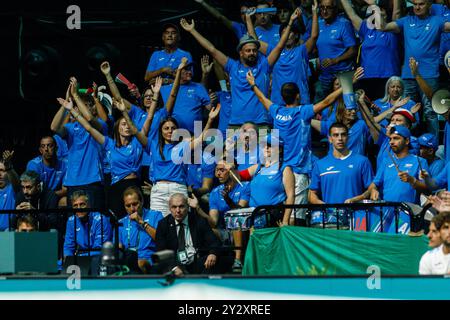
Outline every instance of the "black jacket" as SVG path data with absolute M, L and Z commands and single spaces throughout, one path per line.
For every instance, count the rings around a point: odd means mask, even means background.
M 188 215 L 188 223 L 194 248 L 198 251 L 198 257 L 200 257 L 211 254 L 218 256 L 220 252 L 218 249 L 222 246 L 221 242 L 213 232 L 206 219 L 200 217 L 195 213 L 190 212 Z M 178 241 L 175 218 L 170 214 L 159 222 L 156 233 L 156 251 L 167 250 L 172 250 L 177 252 L 178 246 Z

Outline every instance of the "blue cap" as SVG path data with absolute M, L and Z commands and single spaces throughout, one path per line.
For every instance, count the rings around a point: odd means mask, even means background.
M 438 149 L 438 145 L 439 146 L 437 137 L 433 134 L 429 133 L 425 133 L 418 138 L 418 141 L 420 145 L 425 147 L 432 148 L 436 151 Z
M 390 134 L 396 134 L 401 136 L 405 138 L 406 139 L 410 139 L 411 135 L 409 129 L 404 126 L 400 125 L 399 125 L 392 127 Z

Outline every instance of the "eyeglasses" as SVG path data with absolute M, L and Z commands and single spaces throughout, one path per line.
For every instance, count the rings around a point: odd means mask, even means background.
M 334 10 L 335 8 L 335 6 L 319 6 L 320 9 L 324 11 L 327 10 Z
M 143 97 L 145 98 L 143 99 L 148 98 L 152 98 L 152 95 L 144 95 Z

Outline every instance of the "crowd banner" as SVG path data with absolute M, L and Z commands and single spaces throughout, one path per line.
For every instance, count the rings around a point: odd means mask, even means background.
M 411 236 L 399 234 L 374 233 L 370 232 L 358 232 L 346 230 L 336 230 L 290 226 L 285 226 L 280 228 L 269 228 L 255 230 L 250 238 L 245 258 L 243 275 L 273 276 L 342 275 L 364 275 L 373 270 L 379 270 L 381 275 L 418 275 L 418 269 L 420 258 L 428 249 L 426 236 Z

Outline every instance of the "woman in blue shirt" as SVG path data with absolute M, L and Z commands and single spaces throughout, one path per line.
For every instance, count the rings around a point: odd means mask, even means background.
M 115 105 L 117 109 L 122 112 L 122 116 L 115 122 L 114 129 L 114 139 L 110 138 L 97 130 L 83 117 L 74 109 L 71 101 L 66 102 L 64 106 L 79 122 L 86 130 L 103 148 L 106 152 L 106 156 L 111 166 L 111 185 L 108 196 L 108 207 L 120 217 L 125 216 L 125 211 L 123 203 L 122 194 L 125 189 L 131 186 L 140 186 L 138 174 L 140 167 L 143 150 L 141 145 L 133 135 L 145 136 L 144 132 L 138 132 L 128 115 L 123 100 L 119 102 L 115 101 Z M 150 122 L 154 113 L 150 112 L 147 117 L 146 122 Z
M 265 205 L 294 204 L 295 194 L 295 179 L 292 169 L 288 166 L 284 166 L 282 157 L 283 153 L 283 149 L 278 138 L 271 134 L 267 136 L 267 143 L 264 149 L 264 165 L 257 164 L 252 166 L 245 170 L 240 172 L 241 177 L 246 180 L 251 178 L 250 187 L 250 199 L 249 203 L 250 207 L 256 207 Z M 292 209 L 285 209 L 284 213 L 274 212 L 268 225 L 270 226 L 283 225 L 289 225 Z M 255 227 L 265 223 L 258 219 L 255 222 Z M 261 223 L 257 223 L 259 220 Z

